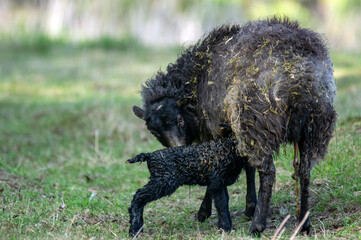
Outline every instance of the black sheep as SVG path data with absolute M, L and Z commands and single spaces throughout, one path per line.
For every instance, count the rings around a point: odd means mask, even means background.
M 247 23 L 243 26 L 223 26 L 214 30 L 196 45 L 185 50 L 174 64 L 168 65 L 166 73 L 159 72 L 142 87 L 143 109 L 135 106 L 133 110 L 136 116 L 144 120 L 151 133 L 165 146 L 177 146 L 199 141 L 208 141 L 222 136 L 220 123 L 225 122 L 229 124 L 238 143 L 237 149 L 248 159 L 245 167 L 247 176 L 247 212 L 254 216 L 250 232 L 257 235 L 265 229 L 275 175 L 273 157 L 278 153 L 280 145 L 293 142 L 296 154 L 300 150 L 300 161 L 295 163 L 301 186 L 301 208 L 299 220 L 303 218 L 308 209 L 309 187 L 311 166 L 325 156 L 329 142 L 332 137 L 337 116 L 333 106 L 336 90 L 333 74 L 333 66 L 327 50 L 321 37 L 313 31 L 299 27 L 298 23 L 283 19 L 272 18 Z M 255 208 L 256 201 L 254 183 L 254 172 L 248 165 L 258 168 L 260 180 L 259 199 Z M 302 231 L 310 231 L 309 218 L 303 225 Z
M 218 227 L 226 231 L 231 230 L 232 224 L 228 206 L 229 198 L 226 186 L 233 184 L 238 177 L 244 165 L 245 159 L 239 157 L 236 150 L 237 145 L 232 138 L 225 138 L 197 145 L 179 147 L 162 149 L 151 153 L 143 153 L 127 161 L 131 163 L 140 162 L 146 162 L 150 173 L 150 181 L 143 187 L 137 190 L 129 209 L 130 219 L 130 226 L 129 233 L 132 237 L 143 227 L 143 210 L 146 204 L 150 202 L 171 194 L 179 187 L 183 185 L 195 185 L 208 186 L 208 197 L 214 200 L 218 215 Z M 209 206 L 201 205 L 201 209 Z

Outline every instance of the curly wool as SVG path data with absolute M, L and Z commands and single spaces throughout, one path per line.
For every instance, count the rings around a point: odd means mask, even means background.
M 233 184 L 237 179 L 244 166 L 245 159 L 238 156 L 236 148 L 236 142 L 230 138 L 225 138 L 196 145 L 171 148 L 167 148 L 150 153 L 143 153 L 138 155 L 134 158 L 127 160 L 131 163 L 140 162 L 146 162 L 150 173 L 149 182 L 143 187 L 137 190 L 129 209 L 130 219 L 130 228 L 129 232 L 132 237 L 142 228 L 143 222 L 143 209 L 146 204 L 173 193 L 178 188 L 183 185 L 196 185 L 208 186 L 213 196 L 218 213 L 219 221 L 219 227 L 227 231 L 231 230 L 232 223 L 228 207 L 229 200 L 226 186 Z
M 197 87 L 197 79 L 201 79 L 203 74 L 209 67 L 209 57 L 213 54 L 209 51 L 226 39 L 231 37 L 238 32 L 240 27 L 238 25 L 230 26 L 224 25 L 219 28 L 214 30 L 201 41 L 185 50 L 180 56 L 174 64 L 168 64 L 166 74 L 160 71 L 153 77 L 147 81 L 142 87 L 141 93 L 143 101 L 143 107 L 146 108 L 151 104 L 163 98 L 167 98 L 168 97 L 177 99 L 190 98 L 194 100 L 193 104 L 196 104 L 195 94 Z
M 312 162 L 324 157 L 335 126 L 337 116 L 333 104 L 336 89 L 333 77 L 333 66 L 322 38 L 316 33 L 310 30 L 299 27 L 298 23 L 283 19 L 274 18 L 247 23 L 242 26 L 223 26 L 213 31 L 196 45 L 184 51 L 175 64 L 170 64 L 167 69 L 167 73 L 160 72 L 143 86 L 142 93 L 144 107 L 165 97 L 171 97 L 177 99 L 190 98 L 193 106 L 197 111 L 197 122 L 199 123 L 201 140 L 206 141 L 220 136 L 219 123 L 229 121 L 238 143 L 238 151 L 249 158 L 249 162 L 254 166 L 260 167 L 266 157 L 278 153 L 280 144 L 302 140 L 308 142 L 309 151 L 314 155 Z
M 235 43 L 229 48 L 222 46 L 215 51 L 220 52 L 227 50 L 233 53 L 227 58 L 222 59 L 223 68 L 217 69 L 217 73 L 223 73 L 223 78 L 231 82 L 224 101 L 227 117 L 239 142 L 238 150 L 250 157 L 253 165 L 260 166 L 264 158 L 278 152 L 280 144 L 289 141 L 298 141 L 302 138 L 314 142 L 310 146 L 316 155 L 314 160 L 324 157 L 328 143 L 332 135 L 336 118 L 336 114 L 333 105 L 336 89 L 333 77 L 332 63 L 322 40 L 319 35 L 312 31 L 301 28 L 295 23 L 284 20 L 273 19 L 265 21 L 246 24 L 241 30 Z M 237 72 L 230 73 L 229 69 L 237 69 Z
M 166 183 L 175 182 L 178 187 L 182 185 L 199 185 L 204 186 L 209 185 L 213 182 L 217 182 L 221 181 L 226 185 L 230 185 L 234 183 L 238 177 L 244 165 L 243 158 L 240 158 L 236 150 L 237 143 L 232 138 L 224 138 L 196 145 L 176 147 L 172 148 L 166 148 L 149 153 L 143 153 L 129 160 L 130 163 L 141 162 L 146 162 L 150 173 L 150 180 L 161 179 Z

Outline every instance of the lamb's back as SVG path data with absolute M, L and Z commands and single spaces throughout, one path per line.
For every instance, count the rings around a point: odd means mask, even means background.
M 210 181 L 215 178 L 224 177 L 228 171 L 238 165 L 240 169 L 244 166 L 243 165 L 237 152 L 236 147 L 237 145 L 232 138 L 225 138 L 211 141 L 196 145 L 168 148 L 163 149 L 150 153 L 150 157 L 147 162 L 151 177 L 158 178 L 165 178 L 174 176 L 181 180 L 181 185 L 185 184 L 190 185 L 196 184 L 203 185 L 209 185 Z

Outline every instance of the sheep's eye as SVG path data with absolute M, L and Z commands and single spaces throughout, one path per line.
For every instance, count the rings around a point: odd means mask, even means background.
M 184 124 L 183 117 L 179 115 L 177 121 L 178 119 L 178 125 L 182 127 L 184 126 Z

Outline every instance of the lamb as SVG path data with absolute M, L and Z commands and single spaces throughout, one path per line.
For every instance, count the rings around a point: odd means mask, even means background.
M 171 148 L 167 148 L 150 153 L 143 153 L 138 155 L 134 158 L 128 160 L 129 163 L 142 162 L 146 162 L 150 173 L 150 181 L 143 187 L 137 190 L 132 201 L 129 209 L 130 219 L 130 225 L 129 234 L 134 237 L 143 226 L 143 210 L 146 204 L 150 202 L 171 194 L 179 187 L 183 185 L 195 185 L 208 186 L 208 198 L 214 199 L 215 204 L 218 214 L 218 227 L 226 231 L 231 231 L 232 223 L 228 206 L 229 198 L 226 186 L 233 184 L 237 179 L 244 165 L 245 159 L 240 158 L 236 148 L 237 144 L 232 138 L 223 138 L 197 145 L 179 147 Z M 200 208 L 208 207 L 202 204 Z
M 174 64 L 169 64 L 166 73 L 159 72 L 142 87 L 143 108 L 133 106 L 134 114 L 144 120 L 150 132 L 165 146 L 172 146 L 188 145 L 194 142 L 203 142 L 222 137 L 220 123 L 225 122 L 230 125 L 235 139 L 238 143 L 237 150 L 249 159 L 245 164 L 247 183 L 246 212 L 254 218 L 249 233 L 257 236 L 265 229 L 275 175 L 273 159 L 277 154 L 281 145 L 288 143 L 294 143 L 295 157 L 294 161 L 295 171 L 300 180 L 301 194 L 301 208 L 298 217 L 301 222 L 308 210 L 310 170 L 317 161 L 324 158 L 335 127 L 337 116 L 334 107 L 336 89 L 333 74 L 333 65 L 322 38 L 315 32 L 300 27 L 297 22 L 293 22 L 286 18 L 273 18 L 263 20 L 251 21 L 242 26 L 236 25 L 231 26 L 225 25 L 213 30 L 209 35 L 184 51 Z M 254 170 L 253 166 L 258 169 L 260 181 L 259 198 L 257 203 L 254 184 Z M 301 230 L 310 233 L 310 222 L 308 217 Z M 203 200 L 209 205 L 211 201 Z

